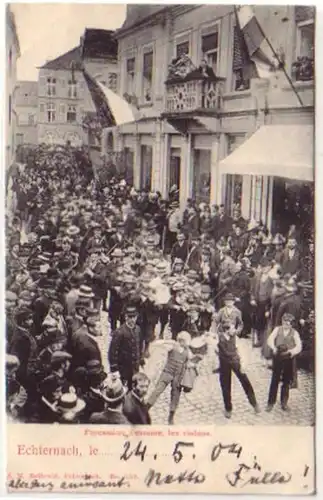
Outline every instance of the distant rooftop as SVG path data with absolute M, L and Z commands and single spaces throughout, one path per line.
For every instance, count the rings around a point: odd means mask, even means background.
M 144 4 L 140 5 L 136 4 L 128 4 L 127 7 L 126 18 L 123 24 L 120 29 L 115 33 L 119 34 L 118 33 L 133 27 L 139 24 L 147 18 L 154 15 L 163 10 L 169 8 L 172 4 L 164 5 Z
M 117 41 L 113 39 L 114 31 L 108 30 L 90 28 L 86 28 L 80 41 L 80 45 L 74 48 L 41 66 L 40 69 L 61 70 L 70 70 L 72 61 L 75 65 L 74 69 L 78 70 L 82 69 L 82 63 L 83 59 L 91 58 L 104 59 L 117 59 L 118 45 Z
M 61 70 L 71 70 L 71 63 L 74 62 L 75 64 L 75 69 L 81 69 L 82 63 L 80 47 L 79 46 L 72 49 L 60 56 L 52 60 L 45 63 L 40 69 Z
M 83 58 L 99 58 L 106 59 L 110 58 L 115 59 L 117 58 L 118 49 L 118 45 L 117 41 L 113 37 L 115 31 L 109 30 L 86 28 L 83 36 L 81 40 L 82 54 Z

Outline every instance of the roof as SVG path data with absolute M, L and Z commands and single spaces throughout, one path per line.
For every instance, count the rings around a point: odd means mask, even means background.
M 171 5 L 162 5 L 140 4 L 128 4 L 127 9 L 126 18 L 121 28 L 116 31 L 116 35 L 124 31 L 134 27 L 138 25 L 148 18 L 149 18 L 161 11 L 168 9 Z
M 61 70 L 71 70 L 71 63 L 74 61 L 76 65 L 75 69 L 81 69 L 82 63 L 80 47 L 79 46 L 74 48 L 54 59 L 45 63 L 40 69 Z
M 81 51 L 83 58 L 100 58 L 105 59 L 110 58 L 117 59 L 118 48 L 118 44 L 114 37 L 114 31 L 110 30 L 98 29 L 86 28 L 84 34 L 82 38 L 82 46 Z

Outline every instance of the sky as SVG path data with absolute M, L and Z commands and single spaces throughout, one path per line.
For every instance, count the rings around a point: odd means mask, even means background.
M 63 3 L 59 4 L 47 3 L 12 3 L 11 8 L 15 16 L 21 52 L 17 68 L 19 80 L 38 80 L 38 68 L 49 60 L 53 59 L 78 45 L 85 28 L 118 29 L 122 24 L 125 17 L 126 5 L 118 4 L 107 4 Z

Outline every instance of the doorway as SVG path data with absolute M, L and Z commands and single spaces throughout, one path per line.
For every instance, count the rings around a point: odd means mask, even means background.
M 151 187 L 152 167 L 153 151 L 151 146 L 143 145 L 141 147 L 141 179 L 140 186 L 142 190 L 150 191 Z
M 278 232 L 286 236 L 291 225 L 295 225 L 299 233 L 301 239 L 307 239 L 312 233 L 314 229 L 314 183 L 305 183 L 301 181 L 284 179 L 278 178 L 274 178 L 273 191 L 272 226 L 273 235 Z
M 171 148 L 170 150 L 169 167 L 169 173 L 168 180 L 169 178 L 168 187 L 168 193 L 172 187 L 176 185 L 177 189 L 180 189 L 181 166 L 181 149 L 179 148 Z

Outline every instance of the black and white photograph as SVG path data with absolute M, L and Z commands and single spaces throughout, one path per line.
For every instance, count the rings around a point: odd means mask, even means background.
M 315 7 L 307 5 L 135 4 L 76 4 L 14 3 L 6 5 L 5 230 L 5 309 L 6 319 L 5 352 L 6 407 L 7 423 L 75 425 L 87 424 L 186 426 L 315 426 L 315 229 L 314 225 Z

